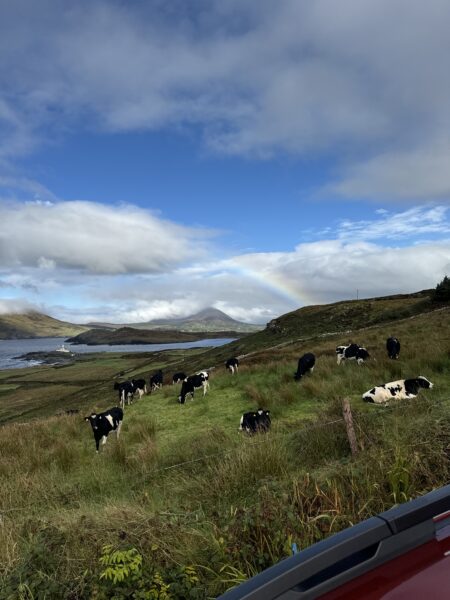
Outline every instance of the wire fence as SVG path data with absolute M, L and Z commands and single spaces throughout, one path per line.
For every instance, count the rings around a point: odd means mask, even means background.
M 267 444 L 268 440 L 281 439 L 285 439 L 290 436 L 295 436 L 309 433 L 315 430 L 323 429 L 339 423 L 345 423 L 345 419 L 343 417 L 322 423 L 310 423 L 303 427 L 294 429 L 287 431 L 270 432 L 269 436 L 257 441 L 247 442 L 245 448 Z M 200 457 L 172 464 L 172 465 L 157 468 L 148 473 L 146 478 L 149 478 L 158 473 L 172 470 L 214 458 L 232 454 L 240 450 L 242 446 L 237 447 L 219 452 L 200 456 Z M 367 434 L 358 419 L 355 423 L 358 432 L 358 436 L 361 449 L 365 449 L 365 442 L 370 448 L 374 447 L 374 443 Z M 389 407 L 383 407 L 383 413 L 391 414 L 397 409 Z M 431 442 L 412 443 L 407 447 L 413 447 L 416 445 L 423 445 Z M 372 419 L 375 416 L 365 413 L 364 418 Z M 450 402 L 450 397 L 441 399 L 441 402 Z M 377 448 L 378 453 L 384 453 L 383 449 Z M 304 420 L 298 422 L 304 424 Z

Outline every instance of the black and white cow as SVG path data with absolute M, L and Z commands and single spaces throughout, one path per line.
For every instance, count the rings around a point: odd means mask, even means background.
M 163 373 L 161 369 L 156 373 L 154 374 L 150 377 L 150 392 L 153 392 L 157 390 L 155 389 L 161 389 L 163 384 Z
M 85 417 L 85 421 L 89 421 L 93 430 L 97 454 L 99 451 L 99 444 L 101 440 L 103 446 L 106 442 L 107 436 L 111 431 L 115 431 L 118 440 L 123 419 L 123 410 L 119 407 L 114 407 L 106 411 L 98 414 L 92 413 L 89 417 Z
M 204 386 L 203 384 L 204 390 L 204 396 L 209 389 L 209 372 L 205 370 L 195 373 L 203 378 L 204 380 Z
M 234 375 L 235 369 L 237 374 L 238 371 L 239 361 L 237 357 L 231 357 L 233 358 L 229 358 L 226 362 L 226 369 L 230 370 L 232 375 Z
M 174 374 L 172 378 L 172 383 L 173 385 L 178 383 L 186 379 L 187 375 L 183 372 L 178 372 Z
M 368 352 L 365 347 L 361 347 L 357 344 L 351 344 L 347 346 L 340 346 L 336 347 L 337 362 L 338 366 L 342 361 L 347 360 L 356 360 L 358 364 L 360 364 L 370 357 Z
M 400 344 L 399 340 L 395 337 L 390 336 L 386 341 L 386 347 L 389 359 L 398 359 L 399 357 L 400 348 Z
M 183 382 L 178 400 L 180 404 L 184 404 L 186 399 L 187 394 L 190 394 L 192 399 L 194 398 L 194 390 L 203 387 L 203 395 L 204 397 L 209 387 L 208 376 L 207 372 L 200 372 L 200 373 L 187 377 Z
M 306 353 L 302 356 L 301 356 L 298 362 L 297 371 L 294 375 L 294 380 L 298 381 L 308 372 L 312 373 L 315 363 L 315 355 L 312 353 Z
M 373 388 L 363 394 L 362 399 L 366 402 L 387 405 L 389 401 L 393 399 L 398 400 L 413 398 L 419 393 L 420 388 L 429 389 L 433 388 L 433 384 L 423 376 L 418 376 L 417 378 L 393 381 Z
M 114 389 L 119 391 L 119 402 L 121 407 L 124 408 L 126 400 L 128 405 L 133 401 L 134 388 L 132 383 L 128 381 L 123 382 L 114 382 Z
M 271 424 L 270 411 L 259 408 L 257 411 L 244 413 L 241 417 L 240 424 L 238 431 L 245 431 L 250 434 L 261 432 L 267 432 L 270 428 Z
M 132 379 L 133 393 L 138 393 L 140 399 L 143 395 L 147 393 L 147 386 L 145 380 L 146 379 Z

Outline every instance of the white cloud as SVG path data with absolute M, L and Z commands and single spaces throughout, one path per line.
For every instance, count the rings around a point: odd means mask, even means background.
M 398 213 L 375 209 L 374 220 L 343 221 L 323 239 L 297 245 L 291 252 L 255 252 L 219 259 L 220 250 L 211 244 L 209 253 L 188 262 L 189 255 L 168 254 L 179 244 L 192 244 L 193 231 L 164 222 L 145 211 L 131 207 L 112 208 L 90 203 L 51 203 L 39 202 L 20 206 L 8 205 L 0 216 L 0 236 L 4 266 L 0 284 L 9 294 L 16 291 L 18 298 L 30 296 L 57 318 L 75 322 L 98 320 L 118 323 L 147 321 L 151 319 L 186 316 L 208 306 L 215 306 L 238 320 L 261 323 L 305 304 L 326 303 L 355 297 L 357 288 L 360 297 L 412 292 L 433 287 L 450 271 L 450 231 L 447 207 L 441 205 L 415 207 Z M 48 234 L 59 227 L 60 237 Z M 124 229 L 133 231 L 131 236 L 121 235 Z M 153 243 L 145 243 L 151 231 Z M 18 260 L 26 265 L 17 270 Z M 164 253 L 164 263 L 158 259 Z M 180 266 L 181 257 L 187 261 Z
M 399 293 L 407 293 L 435 287 L 445 274 L 450 272 L 450 240 L 404 247 L 387 247 L 363 241 L 349 242 L 342 240 L 326 240 L 297 246 L 294 252 L 283 254 L 249 255 L 235 258 L 236 262 L 242 264 L 248 269 L 262 272 L 268 280 L 275 280 L 281 288 L 290 290 L 292 294 L 306 298 L 308 303 L 326 303 L 355 297 L 358 288 L 360 297 L 371 297 Z
M 399 150 L 388 150 L 372 158 L 354 164 L 341 172 L 341 181 L 328 186 L 327 189 L 342 196 L 380 199 L 384 198 L 388 200 L 393 198 L 404 199 L 437 199 L 448 201 L 450 197 L 450 144 L 449 140 L 441 141 L 437 135 L 437 139 Z
M 0 299 L 0 315 L 11 314 L 21 314 L 33 311 L 37 311 L 38 312 L 42 311 L 42 306 L 39 306 L 24 299 L 19 299 L 15 298 L 13 299 Z
M 280 151 L 309 156 L 324 152 L 341 164 L 340 176 L 330 189 L 349 197 L 424 198 L 448 197 L 450 190 L 448 167 L 450 147 L 445 135 L 450 121 L 450 73 L 447 63 L 450 47 L 447 25 L 450 18 L 450 5 L 443 0 L 425 3 L 418 0 L 356 0 L 300 2 L 291 0 L 276 3 L 267 1 L 188 3 L 127 3 L 99 0 L 83 1 L 69 7 L 61 0 L 21 1 L 3 5 L 0 26 L 0 128 L 4 141 L 0 156 L 18 156 L 30 151 L 39 141 L 52 140 L 71 130 L 136 131 L 200 125 L 207 146 L 224 153 L 268 157 Z
M 396 240 L 404 238 L 413 238 L 417 240 L 421 236 L 450 235 L 450 220 L 446 217 L 450 207 L 442 206 L 430 207 L 419 206 L 397 213 L 391 214 L 387 211 L 375 211 L 382 217 L 375 220 L 351 221 L 342 221 L 338 229 L 338 238 L 345 240 L 355 240 L 359 239 L 368 240 L 378 239 L 389 240 Z
M 72 201 L 53 203 L 48 202 L 16 203 L 3 203 L 0 207 L 0 267 L 28 267 L 73 269 L 94 273 L 152 273 L 165 272 L 203 255 L 206 250 L 206 240 L 212 233 L 203 230 L 184 227 L 157 217 L 148 211 L 129 205 L 123 205 L 114 207 L 90 202 Z

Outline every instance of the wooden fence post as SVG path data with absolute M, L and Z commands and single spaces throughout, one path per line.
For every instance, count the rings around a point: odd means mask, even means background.
M 343 416 L 345 423 L 348 438 L 352 454 L 352 455 L 356 455 L 358 452 L 358 447 L 354 428 L 352 415 L 349 401 L 346 397 L 343 401 Z

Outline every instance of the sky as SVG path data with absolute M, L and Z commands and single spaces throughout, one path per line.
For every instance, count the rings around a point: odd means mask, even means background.
M 435 287 L 450 271 L 450 40 L 450 4 L 445 0 L 192 0 L 79 0 L 73 4 L 61 0 L 0 0 L 0 314 L 36 310 L 73 323 L 96 321 L 123 323 L 186 316 L 211 305 L 244 322 L 263 323 L 301 306 L 416 291 Z

